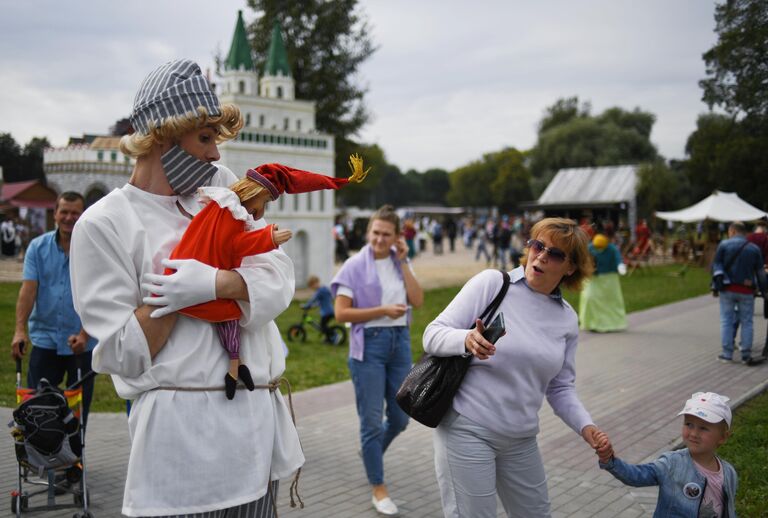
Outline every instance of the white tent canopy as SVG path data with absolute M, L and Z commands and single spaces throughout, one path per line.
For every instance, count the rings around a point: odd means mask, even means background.
M 768 217 L 768 213 L 764 212 L 741 199 L 736 193 L 731 193 L 716 191 L 711 195 L 690 207 L 676 211 L 662 212 L 658 211 L 654 214 L 660 218 L 671 221 L 677 221 L 686 223 L 707 220 L 726 222 L 737 221 L 751 221 Z

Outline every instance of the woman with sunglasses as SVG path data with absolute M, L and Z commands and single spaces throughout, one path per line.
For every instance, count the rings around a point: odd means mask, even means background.
M 495 517 L 497 494 L 509 517 L 549 517 L 550 513 L 546 477 L 536 438 L 539 429 L 538 414 L 545 396 L 556 414 L 591 446 L 596 447 L 595 434 L 599 432 L 575 391 L 575 355 L 579 331 L 577 314 L 561 295 L 561 287 L 577 290 L 594 269 L 587 247 L 589 239 L 573 219 L 547 218 L 534 225 L 522 259 L 523 265 L 510 272 L 511 285 L 499 309 L 506 322 L 506 333 L 494 344 L 483 338 L 484 325 L 478 317 L 501 289 L 502 277 L 497 270 L 485 270 L 469 280 L 448 306 L 424 331 L 424 352 L 440 356 L 471 354 L 474 358 L 449 411 L 434 433 L 435 465 L 445 517 Z

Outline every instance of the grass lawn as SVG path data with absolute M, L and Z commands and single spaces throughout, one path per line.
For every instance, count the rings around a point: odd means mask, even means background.
M 734 416 L 734 435 L 718 452 L 735 466 L 739 474 L 740 486 L 737 501 L 737 511 L 742 516 L 765 516 L 768 499 L 768 466 L 765 461 L 768 456 L 768 393 L 764 393 L 738 409 Z M 683 276 L 673 275 L 682 269 L 677 264 L 643 269 L 621 279 L 627 312 L 632 312 L 708 293 L 709 273 L 701 268 L 689 268 Z M 295 390 L 302 390 L 348 379 L 346 344 L 338 347 L 323 344 L 318 333 L 310 329 L 305 343 L 288 343 L 290 351 L 286 375 Z M 15 323 L 15 304 L 20 283 L 0 283 L 0 343 L 5 344 L 5 353 L 0 354 L 0 406 L 15 407 L 15 369 L 8 353 Z M 424 306 L 415 311 L 412 329 L 414 359 L 421 355 L 420 338 L 426 325 L 442 310 L 458 291 L 459 287 L 430 290 L 426 293 Z M 97 379 L 92 410 L 97 411 L 125 411 L 125 403 L 117 397 L 109 377 L 101 375 Z M 276 320 L 285 338 L 289 326 L 300 321 L 302 313 L 299 302 L 293 302 L 287 311 Z M 575 308 L 578 304 L 578 293 L 566 292 L 565 297 Z
M 737 409 L 733 418 L 733 436 L 718 450 L 717 454 L 735 466 L 739 478 L 739 488 L 737 494 L 736 509 L 739 516 L 748 517 L 764 517 L 768 515 L 768 391 L 762 394 Z

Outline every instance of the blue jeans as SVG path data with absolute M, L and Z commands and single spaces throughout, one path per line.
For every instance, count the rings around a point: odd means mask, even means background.
M 363 460 L 370 485 L 384 484 L 383 467 L 383 454 L 394 438 L 406 428 L 409 417 L 398 405 L 395 398 L 396 393 L 410 369 L 412 364 L 409 329 L 403 325 L 396 327 L 373 327 L 364 329 L 364 360 L 360 361 L 350 358 L 348 362 L 355 390 L 357 409 L 360 422 L 360 434 Z M 384 419 L 384 405 L 386 401 L 386 419 Z
M 727 358 L 732 358 L 734 350 L 735 332 L 735 326 L 737 319 L 741 329 L 741 340 L 740 344 L 742 360 L 750 359 L 753 336 L 753 322 L 754 298 L 752 294 L 745 294 L 726 291 L 719 292 L 721 340 L 723 355 Z

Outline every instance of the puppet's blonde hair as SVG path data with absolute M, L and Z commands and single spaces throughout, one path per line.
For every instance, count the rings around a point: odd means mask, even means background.
M 241 202 L 244 202 L 256 196 L 261 192 L 267 190 L 262 185 L 246 176 L 228 187 L 237 195 Z

